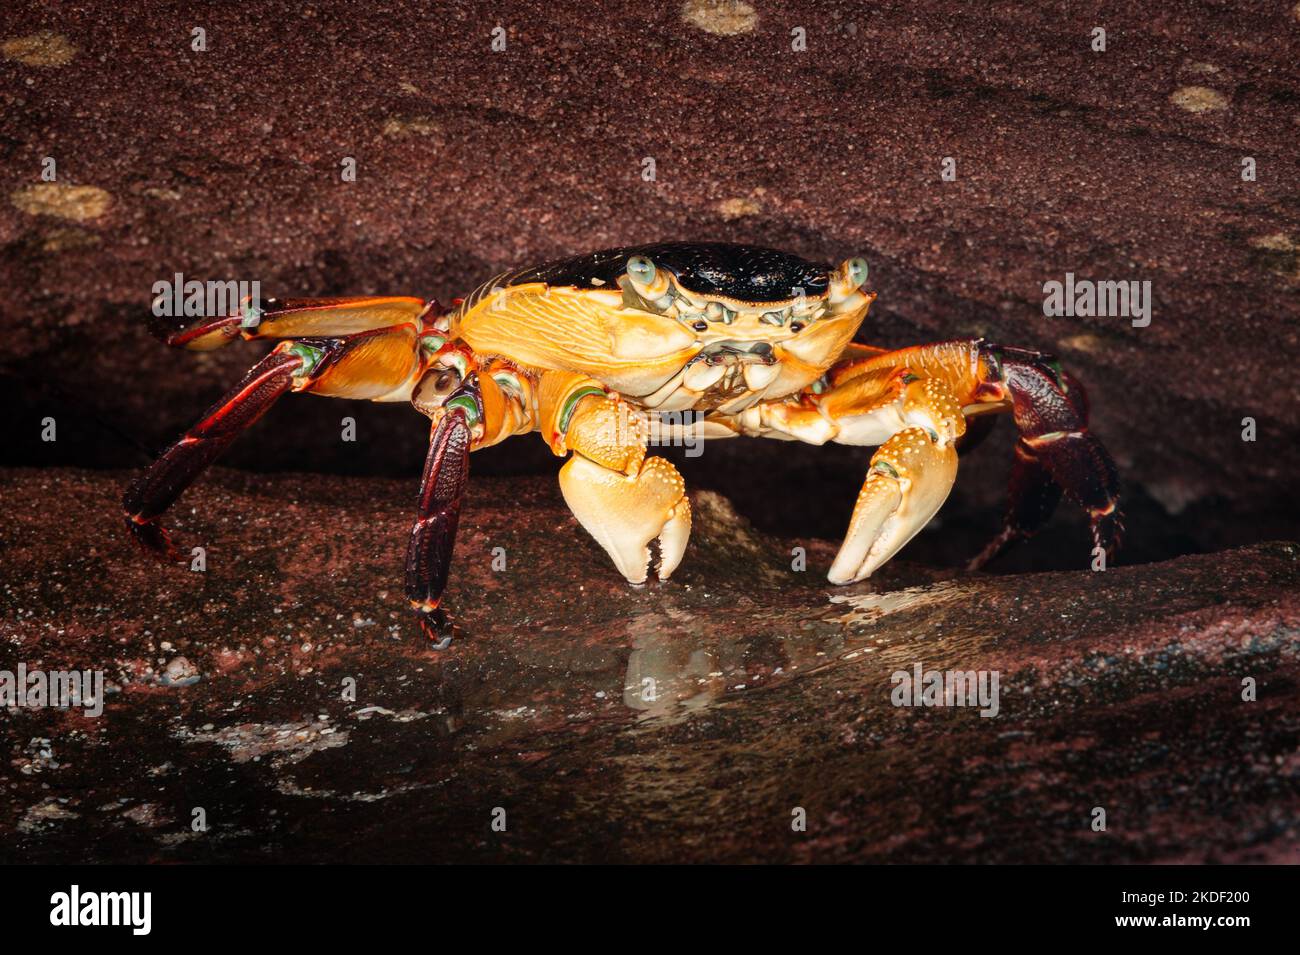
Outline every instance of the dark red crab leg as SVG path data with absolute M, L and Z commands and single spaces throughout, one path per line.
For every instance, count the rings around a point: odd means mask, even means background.
M 1089 409 L 1085 388 L 1061 368 L 1053 357 L 1032 351 L 980 343 L 980 360 L 987 370 L 989 385 L 1011 401 L 1014 420 L 1020 433 L 1009 489 L 1009 504 L 1002 530 L 969 565 L 973 570 L 983 566 L 1016 540 L 1031 537 L 1051 517 L 1062 491 L 1088 513 L 1094 544 L 1112 557 L 1119 546 L 1122 533 L 1118 471 L 1107 450 L 1088 429 Z
M 447 580 L 454 547 L 462 496 L 468 481 L 469 461 L 475 429 L 484 417 L 477 375 L 471 373 L 444 404 L 445 412 L 432 430 L 418 501 L 417 515 L 408 544 L 406 563 L 406 591 L 423 632 L 434 642 L 435 649 L 446 649 L 453 639 L 453 624 L 440 604 Z
M 288 350 L 277 350 L 252 367 L 240 383 L 207 411 L 200 421 L 164 451 L 162 455 L 130 485 L 123 498 L 126 524 L 135 539 L 151 552 L 163 557 L 181 559 L 158 519 L 196 478 L 228 447 L 241 432 L 259 419 L 277 399 L 291 389 L 295 374 L 304 364 L 304 359 Z

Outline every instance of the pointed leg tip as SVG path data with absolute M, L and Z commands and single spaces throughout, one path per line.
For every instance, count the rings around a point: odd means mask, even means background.
M 1108 558 L 1112 558 L 1121 548 L 1125 530 L 1121 513 L 1116 509 L 1092 520 L 1092 534 L 1095 547 L 1101 547 L 1106 551 Z
M 970 559 L 967 564 L 967 570 L 971 572 L 981 571 L 990 563 L 998 557 L 1022 536 L 1028 536 L 1019 534 L 1011 528 L 1005 528 L 986 545 L 982 551 Z
M 433 649 L 439 651 L 445 650 L 453 643 L 453 638 L 460 635 L 459 630 L 453 623 L 445 610 L 440 608 L 426 609 L 416 608 L 415 614 L 422 633 L 430 642 Z
M 168 532 L 156 519 L 142 520 L 128 513 L 124 517 L 124 523 L 134 541 L 147 553 L 164 563 L 176 563 L 183 562 L 183 558 L 174 544 Z

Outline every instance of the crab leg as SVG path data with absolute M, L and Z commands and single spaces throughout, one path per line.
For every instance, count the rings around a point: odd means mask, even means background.
M 174 443 L 130 485 L 123 500 L 127 526 L 137 541 L 156 554 L 174 559 L 180 558 L 158 518 L 180 495 L 234 440 L 241 432 L 260 418 L 278 398 L 291 389 L 295 374 L 303 364 L 302 357 L 287 350 L 277 350 L 255 365 L 240 383 L 210 409 L 199 422 Z
M 1117 469 L 1104 447 L 1088 429 L 1088 401 L 1083 387 L 1049 355 L 972 340 L 940 342 L 882 354 L 856 347 L 845 352 L 847 357 L 829 370 L 817 389 L 781 401 L 761 403 L 737 416 L 715 420 L 739 433 L 801 440 L 810 443 L 880 444 L 908 421 L 900 382 L 910 379 L 934 382 L 954 400 L 971 424 L 967 445 L 977 443 L 989 426 L 983 415 L 1011 412 L 1020 433 L 1010 484 L 1010 498 L 1003 529 L 970 565 L 979 568 L 1015 540 L 1033 535 L 1049 518 L 1063 492 L 1088 512 L 1095 546 L 1113 554 L 1122 534 Z
M 417 515 L 408 544 L 406 563 L 406 591 L 423 632 L 434 641 L 436 649 L 445 649 L 451 642 L 453 630 L 449 617 L 440 604 L 448 576 L 459 518 L 460 504 L 467 483 L 475 422 L 482 421 L 483 413 L 477 375 L 471 374 L 445 404 L 446 411 L 433 427 L 418 500 Z
M 1008 400 L 1020 435 L 1009 490 L 1009 501 L 1003 528 L 970 564 L 972 570 L 981 567 L 1016 540 L 1031 537 L 1050 517 L 1062 491 L 1089 514 L 1094 547 L 1112 556 L 1119 546 L 1123 530 L 1119 502 L 1118 470 L 1106 449 L 1088 429 L 1089 407 L 1085 389 L 1050 356 L 1025 350 L 980 343 L 980 353 L 986 380 L 981 387 L 986 394 L 999 391 Z
M 155 463 L 130 486 L 124 499 L 128 527 L 139 541 L 156 553 L 177 557 L 157 519 L 234 440 L 238 434 L 258 420 L 276 399 L 291 389 L 331 396 L 378 400 L 406 400 L 421 366 L 418 329 L 411 323 L 365 331 L 341 338 L 308 338 L 286 341 L 260 362 L 190 430 L 166 450 Z
M 682 478 L 673 465 L 663 458 L 645 458 L 646 438 L 643 424 L 625 403 L 609 396 L 595 380 L 563 372 L 546 372 L 538 388 L 541 430 L 556 455 L 575 452 L 560 472 L 561 491 L 576 519 L 602 546 L 629 583 L 645 583 L 651 561 L 650 543 L 659 542 L 658 578 L 666 581 L 682 561 L 689 537 L 692 517 Z
M 421 318 L 439 313 L 440 309 L 436 301 L 394 296 L 351 296 L 353 297 L 268 299 L 260 307 L 245 299 L 239 314 L 210 319 L 178 332 L 171 332 L 162 336 L 169 345 L 194 350 L 209 350 L 221 347 L 238 338 L 250 339 L 348 336 L 377 329 L 408 324 L 419 325 Z
M 1008 487 L 1008 504 L 1003 527 L 977 556 L 968 562 L 968 569 L 975 570 L 981 568 L 1017 540 L 1028 538 L 1046 523 L 1054 511 L 1062 495 L 1062 487 L 1053 481 L 1046 467 L 1030 446 L 1022 440 L 1015 445 L 1015 455 Z

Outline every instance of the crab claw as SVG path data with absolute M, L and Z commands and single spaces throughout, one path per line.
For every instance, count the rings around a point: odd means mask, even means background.
M 895 433 L 873 456 L 870 469 L 855 506 L 847 534 L 828 574 L 831 583 L 846 584 L 865 579 L 891 558 L 926 525 L 947 498 L 956 477 L 958 457 L 952 441 L 933 440 L 928 429 L 913 427 Z
M 657 577 L 666 581 L 682 560 L 689 537 L 691 522 L 689 502 L 684 493 L 684 482 L 673 465 L 663 458 L 647 458 L 631 476 L 603 466 L 581 455 L 574 455 L 560 470 L 560 484 L 563 496 L 575 517 L 606 551 L 620 572 L 630 583 L 639 584 L 646 582 L 651 557 L 650 542 L 658 540 L 660 556 Z

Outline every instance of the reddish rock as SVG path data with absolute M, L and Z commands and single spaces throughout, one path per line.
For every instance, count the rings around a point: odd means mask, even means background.
M 1098 3 L 1036 9 L 963 9 L 906 2 L 851 8 L 832 2 L 733 4 L 612 5 L 601 18 L 577 2 L 470 3 L 437 10 L 406 0 L 363 18 L 344 0 L 191 11 L 157 0 L 143 0 L 130 18 L 67 3 L 11 0 L 1 42 L 16 41 L 0 61 L 0 183 L 10 215 L 0 217 L 0 394 L 16 425 L 0 461 L 30 465 L 136 466 L 191 423 L 256 358 L 253 346 L 200 355 L 169 353 L 146 330 L 152 284 L 180 272 L 193 278 L 260 280 L 265 294 L 396 292 L 455 297 L 502 269 L 596 247 L 659 239 L 722 239 L 766 243 L 827 260 L 865 254 L 879 298 L 862 338 L 890 345 L 970 335 L 1059 352 L 1092 391 L 1097 430 L 1117 455 L 1130 489 L 1135 561 L 1300 534 L 1288 478 L 1300 469 L 1300 404 L 1292 370 L 1300 361 L 1296 130 L 1300 118 L 1296 22 L 1288 3 L 1122 9 Z M 287 402 L 231 453 L 233 466 L 391 475 L 417 473 L 426 429 L 401 409 L 303 400 Z M 707 455 L 687 478 L 733 495 L 744 513 L 776 533 L 805 532 L 771 505 L 787 487 L 810 480 L 831 489 L 818 500 L 847 503 L 862 475 L 859 457 L 757 443 L 744 452 L 752 490 L 726 489 L 738 451 Z M 1085 278 L 1151 280 L 1156 308 L 1146 329 L 1119 318 L 1044 318 L 1042 285 L 1069 272 Z M 1005 443 L 951 504 L 948 519 L 979 525 L 968 546 L 991 533 L 1008 460 Z M 105 206 L 68 201 L 61 217 L 17 198 L 38 183 L 44 156 L 56 158 L 60 184 L 104 190 Z M 479 463 L 480 473 L 547 470 L 545 450 L 519 442 Z M 814 516 L 821 537 L 837 533 L 849 506 L 826 504 Z M 342 416 L 358 418 L 359 442 L 337 441 Z M 57 445 L 39 441 L 42 417 L 61 421 Z M 1242 418 L 1256 418 L 1259 441 L 1241 442 Z M 1242 157 L 1256 159 L 1257 181 L 1241 181 Z M 341 182 L 343 158 L 357 159 L 357 181 Z M 942 158 L 956 159 L 956 181 L 940 180 Z M 806 30 L 807 52 L 792 52 L 793 28 Z M 1107 51 L 1092 50 L 1094 27 L 1107 29 Z M 191 49 L 194 27 L 206 30 L 206 53 Z M 655 159 L 655 181 L 642 178 L 646 157 Z M 507 48 L 491 51 L 498 25 Z
M 671 584 L 630 589 L 568 515 L 551 480 L 486 478 L 473 481 L 448 598 L 467 633 L 443 654 L 417 636 L 400 591 L 401 552 L 413 501 L 408 483 L 362 478 L 259 476 L 220 469 L 185 498 L 172 523 L 183 545 L 207 548 L 207 572 L 156 566 L 120 536 L 111 516 L 126 475 L 57 470 L 4 472 L 12 507 L 0 550 L 0 626 L 8 667 L 103 669 L 111 689 L 101 718 L 50 710 L 10 710 L 5 738 L 16 773 L 0 798 L 0 845 L 7 860 L 83 859 L 87 844 L 104 861 L 394 861 L 473 860 L 1040 862 L 1296 861 L 1300 814 L 1300 544 L 1272 543 L 1137 567 L 1007 576 L 974 575 L 895 560 L 870 582 L 838 589 L 823 581 L 832 546 L 759 535 L 716 494 L 696 493 L 693 546 Z M 998 714 L 982 718 L 976 708 L 895 707 L 893 673 L 924 669 L 998 672 Z M 172 686 L 157 677 L 182 654 L 202 679 Z M 808 571 L 791 570 L 791 548 L 808 547 Z M 489 827 L 494 808 L 506 809 L 506 832 Z M 795 808 L 806 810 L 807 832 L 790 830 Z M 208 832 L 192 832 L 195 807 L 205 810 Z M 506 570 L 492 571 L 493 548 L 505 547 Z M 1106 832 L 1091 829 L 1095 807 L 1106 810 Z M 1254 680 L 1256 701 L 1243 701 L 1244 679 Z
M 15 709 L 1 738 L 15 772 L 0 801 L 5 858 L 136 860 L 442 860 L 1297 861 L 1297 514 L 1293 476 L 1300 468 L 1298 158 L 1297 20 L 1287 4 L 967 8 L 930 2 L 605 5 L 546 2 L 430 6 L 399 0 L 366 17 L 341 0 L 195 11 L 143 0 L 126 19 L 101 6 L 8 0 L 0 41 L 0 399 L 8 413 L 0 449 L 7 519 L 0 526 L 0 666 L 103 668 L 109 683 L 104 716 Z M 262 282 L 263 295 L 398 292 L 452 298 L 501 270 L 591 248 L 662 238 L 766 243 L 827 261 L 864 254 L 879 297 L 861 339 L 892 346 L 968 335 L 1057 352 L 1091 390 L 1095 429 L 1116 455 L 1127 486 L 1128 542 L 1121 566 L 1091 574 L 1082 522 L 1068 507 L 1045 533 L 979 577 L 956 570 L 996 528 L 1010 457 L 1009 426 L 971 455 L 940 518 L 871 584 L 836 590 L 821 580 L 867 463 L 863 450 L 727 441 L 694 460 L 675 452 L 699 512 L 692 550 L 672 585 L 630 591 L 559 503 L 549 451 L 528 437 L 478 455 L 449 597 L 469 635 L 440 655 L 412 635 L 401 590 L 401 555 L 428 427 L 411 409 L 294 398 L 276 406 L 172 517 L 185 542 L 206 547 L 208 571 L 158 570 L 118 539 L 117 501 L 127 473 L 185 428 L 256 359 L 257 346 L 178 354 L 156 342 L 148 312 L 154 283 L 173 276 Z M 1000 672 L 1001 712 L 893 707 L 890 674 L 916 665 Z M 1066 274 L 1152 282 L 1153 320 L 1044 317 L 1043 285 Z M 789 570 L 794 545 L 809 548 L 809 572 Z M 357 441 L 338 439 L 343 416 L 357 419 Z M 807 810 L 807 833 L 790 831 L 793 807 Z M 488 827 L 496 806 L 508 810 L 505 834 Z

